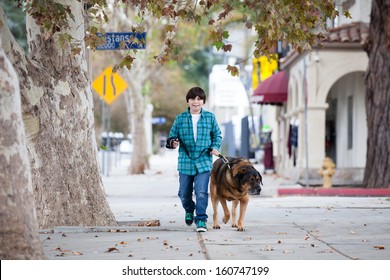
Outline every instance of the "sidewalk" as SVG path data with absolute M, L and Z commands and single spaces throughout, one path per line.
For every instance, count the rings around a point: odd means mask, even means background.
M 151 157 L 151 168 L 143 175 L 126 175 L 129 160 L 121 161 L 121 165 L 111 171 L 110 176 L 103 178 L 105 189 L 110 206 L 120 225 L 116 227 L 58 227 L 41 231 L 40 236 L 47 259 L 100 260 L 251 260 L 255 259 L 270 260 L 345 260 L 360 259 L 371 260 L 390 260 L 390 200 L 386 197 L 373 197 L 303 196 L 279 195 L 279 189 L 302 189 L 300 185 L 289 185 L 285 179 L 270 175 L 263 175 L 264 186 L 260 196 L 251 197 L 245 220 L 246 231 L 238 232 L 228 224 L 222 224 L 220 230 L 211 229 L 212 209 L 210 202 L 208 210 L 209 220 L 208 224 L 209 232 L 197 233 L 194 226 L 189 227 L 184 224 L 184 212 L 177 197 L 178 183 L 176 168 L 176 151 L 166 151 L 163 156 L 157 155 Z

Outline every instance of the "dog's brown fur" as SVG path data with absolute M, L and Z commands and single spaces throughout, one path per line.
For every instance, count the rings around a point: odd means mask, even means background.
M 228 157 L 227 159 L 230 163 L 225 163 L 220 159 L 216 160 L 213 165 L 213 169 L 211 172 L 210 189 L 210 193 L 213 210 L 213 229 L 220 229 L 220 226 L 218 222 L 218 203 L 221 203 L 224 213 L 222 220 L 226 225 L 230 218 L 230 213 L 227 205 L 227 201 L 232 201 L 232 207 L 231 211 L 232 217 L 232 227 L 237 227 L 238 231 L 245 231 L 243 223 L 249 199 L 249 193 L 255 192 L 259 194 L 261 189 L 260 184 L 262 184 L 262 177 L 258 171 L 254 167 L 251 162 L 244 158 L 238 158 Z M 240 205 L 240 212 L 238 222 L 236 222 L 236 209 L 239 203 Z

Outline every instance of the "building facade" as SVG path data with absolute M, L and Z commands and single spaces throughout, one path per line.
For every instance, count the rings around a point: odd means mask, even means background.
M 369 12 L 371 8 L 371 1 L 359 1 L 340 1 L 348 8 L 352 15 L 352 19 L 339 19 L 330 30 L 326 38 L 322 43 L 322 47 L 314 48 L 311 53 L 299 54 L 293 50 L 280 61 L 281 71 L 287 72 L 289 76 L 288 85 L 288 99 L 282 106 L 278 106 L 276 115 L 278 126 L 274 155 L 277 170 L 280 174 L 308 184 L 319 184 L 321 179 L 318 172 L 325 157 L 330 157 L 336 164 L 335 184 L 357 185 L 362 183 L 366 158 L 367 128 L 365 106 L 365 86 L 364 77 L 368 64 L 368 58 L 366 53 L 363 49 L 363 45 L 368 36 Z

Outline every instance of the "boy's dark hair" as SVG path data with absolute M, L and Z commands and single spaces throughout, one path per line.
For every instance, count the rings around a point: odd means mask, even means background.
M 192 87 L 188 92 L 186 96 L 186 101 L 188 102 L 189 99 L 193 99 L 197 97 L 198 96 L 202 101 L 203 99 L 205 105 L 206 101 L 206 95 L 203 89 L 199 87 Z

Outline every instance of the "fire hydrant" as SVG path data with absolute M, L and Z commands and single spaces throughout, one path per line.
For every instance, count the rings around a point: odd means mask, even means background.
M 323 178 L 323 187 L 326 188 L 331 188 L 332 186 L 332 179 L 331 179 L 335 172 L 334 169 L 336 166 L 332 159 L 328 157 L 326 157 L 323 161 L 322 167 L 319 171 L 319 173 Z

